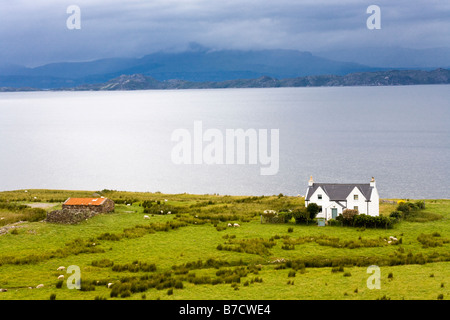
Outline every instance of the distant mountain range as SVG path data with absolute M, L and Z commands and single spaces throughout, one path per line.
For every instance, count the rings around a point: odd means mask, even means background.
M 202 47 L 198 47 L 193 50 L 175 53 L 160 52 L 147 55 L 141 58 L 118 58 L 104 59 L 87 62 L 68 62 L 54 63 L 32 68 L 11 65 L 0 67 L 0 87 L 31 87 L 44 89 L 59 88 L 65 87 L 70 88 L 85 84 L 103 83 L 121 75 L 141 74 L 152 77 L 160 81 L 173 79 L 191 81 L 221 81 L 241 79 L 252 79 L 267 76 L 280 79 L 316 75 L 330 74 L 343 75 L 354 72 L 376 71 L 381 69 L 355 63 L 336 61 L 331 59 L 314 56 L 310 53 L 291 50 L 271 50 L 249 51 L 230 50 L 212 51 Z
M 160 52 L 147 55 L 141 58 L 116 58 L 104 59 L 87 62 L 68 62 L 54 63 L 32 68 L 15 65 L 0 65 L 0 86 L 2 91 L 18 91 L 42 89 L 93 90 L 120 90 L 167 88 L 240 87 L 276 86 L 361 85 L 384 85 L 434 83 L 448 83 L 447 69 L 439 69 L 426 73 L 432 69 L 390 71 L 391 68 L 377 66 L 369 66 L 362 63 L 335 61 L 332 53 L 322 53 L 322 57 L 310 53 L 293 50 L 265 50 L 251 51 L 225 50 L 215 51 L 199 46 L 193 46 L 189 51 L 174 53 Z M 350 52 L 336 52 L 335 57 L 348 59 L 355 61 L 359 60 Z M 444 63 L 449 59 L 443 51 L 437 54 L 442 58 L 435 63 Z
M 96 84 L 86 84 L 71 88 L 53 89 L 55 90 L 78 91 L 112 91 L 117 90 L 184 89 L 239 88 L 258 88 L 281 87 L 307 87 L 330 86 L 382 86 L 405 85 L 432 84 L 450 84 L 450 70 L 441 68 L 432 71 L 410 70 L 400 70 L 354 73 L 342 76 L 334 75 L 323 75 L 281 79 L 264 76 L 254 79 L 243 79 L 220 81 L 214 81 L 198 82 L 182 80 L 170 80 L 160 81 L 148 76 L 140 74 L 128 75 L 122 75 L 104 83 Z M 42 89 L 22 88 L 0 87 L 0 92 L 13 91 L 25 91 L 40 90 Z

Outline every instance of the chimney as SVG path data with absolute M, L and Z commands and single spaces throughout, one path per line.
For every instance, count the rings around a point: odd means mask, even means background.
M 374 177 L 373 176 L 370 182 L 370 187 L 375 187 L 376 186 Z
M 312 176 L 310 176 L 310 179 L 308 183 L 308 186 L 312 186 L 314 182 Z

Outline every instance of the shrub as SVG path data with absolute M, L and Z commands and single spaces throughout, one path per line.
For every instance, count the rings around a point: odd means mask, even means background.
M 315 203 L 310 203 L 306 208 L 306 210 L 308 214 L 308 218 L 309 220 L 313 220 L 319 212 L 319 206 Z
M 140 272 L 138 271 L 147 272 L 151 272 L 156 271 L 156 265 L 153 263 L 148 263 L 144 262 L 134 261 L 133 263 L 129 263 L 120 265 L 112 265 L 112 271 L 119 272 L 127 271 L 130 272 Z
M 95 291 L 95 287 L 92 282 L 86 281 L 81 281 L 81 285 L 80 290 L 83 291 Z
M 287 223 L 291 220 L 293 216 L 291 211 L 281 211 L 283 212 L 279 212 L 278 216 L 281 221 L 282 222 Z
M 114 262 L 108 259 L 102 259 L 100 260 L 96 260 L 91 262 L 91 265 L 97 267 L 103 268 L 108 267 L 112 267 L 114 264 Z
M 342 224 L 342 222 L 338 220 L 334 219 L 331 219 L 327 221 L 328 225 L 331 226 L 341 226 Z
M 97 238 L 97 239 L 101 240 L 114 241 L 118 241 L 120 240 L 120 236 L 115 234 L 111 234 L 107 232 L 107 233 L 100 234 Z
M 432 234 L 420 234 L 417 238 L 418 241 L 422 244 L 423 248 L 442 246 L 444 245 L 442 244 L 449 243 L 450 241 L 446 238 L 442 238 L 439 233 L 436 232 Z
M 56 300 L 56 294 L 52 293 L 50 296 L 50 300 Z
M 372 216 L 364 214 L 359 214 L 354 217 L 353 225 L 356 227 L 375 228 L 392 228 L 394 224 L 394 220 L 388 217 L 384 216 Z
M 341 221 L 342 221 L 344 225 L 346 225 L 350 226 L 354 224 L 354 219 L 358 214 L 358 210 L 350 209 L 345 209 L 342 214 Z
M 332 267 L 331 272 L 334 273 L 340 272 L 344 272 L 344 267 L 342 266 L 335 266 L 337 267 Z
M 394 211 L 390 213 L 389 217 L 394 219 L 399 220 L 403 218 L 403 212 L 401 211 Z
M 293 210 L 292 214 L 295 219 L 296 223 L 299 224 L 307 223 L 309 221 L 309 217 L 308 213 L 304 207 L 302 207 L 294 210 Z

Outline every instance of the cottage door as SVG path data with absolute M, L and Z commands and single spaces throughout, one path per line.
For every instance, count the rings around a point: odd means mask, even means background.
M 332 211 L 332 219 L 336 219 L 337 215 L 337 208 L 333 208 L 331 209 Z

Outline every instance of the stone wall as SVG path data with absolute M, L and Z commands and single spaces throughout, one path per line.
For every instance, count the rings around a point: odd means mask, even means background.
M 71 209 L 63 209 L 61 210 L 57 210 L 47 213 L 47 217 L 44 221 L 52 223 L 69 224 L 75 224 L 88 219 L 92 217 L 98 213 L 90 210 L 82 209 L 75 210 Z

